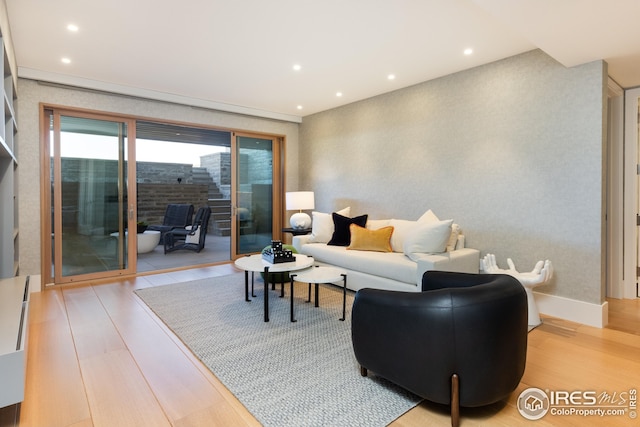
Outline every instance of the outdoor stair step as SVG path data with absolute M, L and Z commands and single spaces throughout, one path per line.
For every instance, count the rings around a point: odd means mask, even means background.
M 217 235 L 224 236 L 229 236 L 231 231 L 230 222 L 230 220 L 225 220 L 223 221 L 215 221 L 215 232 Z
M 215 225 L 214 231 L 216 235 L 223 236 L 230 236 L 231 232 L 231 218 L 232 208 L 230 199 L 224 199 L 221 194 L 216 197 L 210 197 L 208 203 L 212 211 L 212 216 L 211 220 Z
M 222 216 L 230 217 L 231 215 L 231 209 L 230 207 L 226 207 L 212 206 L 211 209 L 212 215 L 219 217 Z
M 210 198 L 209 201 L 210 206 L 231 206 L 231 202 L 230 199 L 218 198 Z
M 229 229 L 216 229 L 216 233 L 215 234 L 219 236 L 230 236 L 231 234 L 231 230 Z

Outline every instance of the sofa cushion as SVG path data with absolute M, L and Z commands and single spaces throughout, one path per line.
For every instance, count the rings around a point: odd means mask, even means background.
M 302 246 L 301 252 L 307 255 L 314 257 L 316 261 L 347 269 L 361 272 L 394 280 L 415 285 L 417 273 L 417 263 L 406 257 L 403 253 L 363 251 L 349 250 L 345 247 L 339 246 L 331 246 L 324 244 L 310 243 Z
M 308 241 L 318 243 L 328 243 L 332 236 L 334 231 L 334 225 L 332 215 L 328 213 L 317 212 L 313 211 L 312 214 L 312 232 Z M 336 212 L 339 214 L 348 217 L 350 216 L 350 207 L 348 207 Z
M 418 226 L 418 222 L 414 221 L 398 219 L 391 219 L 388 224 L 395 228 L 391 238 L 391 244 L 393 252 L 398 252 L 403 253 L 405 249 L 403 249 L 405 238 L 411 233 L 414 228 Z
M 355 224 L 361 227 L 365 227 L 368 215 L 367 214 L 352 218 L 346 217 L 334 212 L 332 215 L 334 226 L 334 231 L 330 241 L 326 244 L 337 246 L 348 246 L 351 240 L 350 225 Z
M 390 241 L 393 231 L 393 227 L 389 226 L 374 230 L 370 230 L 352 223 L 350 226 L 351 238 L 350 243 L 347 249 L 356 250 L 386 252 L 392 252 Z
M 394 226 L 394 232 L 391 241 L 392 248 L 394 252 L 404 252 L 404 244 L 406 237 L 412 234 L 414 229 L 421 224 L 430 223 L 435 223 L 441 221 L 430 208 L 416 221 L 397 219 L 387 220 L 389 221 L 388 225 Z
M 447 220 L 434 223 L 420 223 L 414 227 L 404 241 L 403 253 L 416 262 L 417 254 L 430 253 L 440 253 L 445 252 L 450 237 L 452 233 L 451 228 L 453 220 Z
M 439 223 L 440 219 L 429 209 L 416 221 L 396 219 L 387 220 L 389 225 L 394 226 L 394 232 L 391 241 L 392 248 L 394 252 L 405 252 L 405 241 L 407 237 L 413 235 L 415 231 L 421 226 L 425 224 L 432 224 Z M 454 228 L 452 225 L 445 250 L 450 251 L 455 250 L 455 248 L 460 230 L 456 223 Z
M 373 220 L 368 218 L 366 225 L 366 229 L 374 230 L 382 228 L 390 225 L 390 220 L 388 219 Z
M 446 247 L 446 251 L 450 252 L 456 249 L 456 247 L 458 240 L 458 236 L 462 233 L 459 225 L 454 223 L 451 227 L 451 234 L 448 242 Z M 418 220 L 418 222 L 426 222 L 431 223 L 440 222 L 439 218 L 429 208 Z

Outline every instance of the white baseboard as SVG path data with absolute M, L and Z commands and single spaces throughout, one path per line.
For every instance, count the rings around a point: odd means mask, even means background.
M 36 292 L 40 292 L 41 290 L 41 275 L 37 274 L 39 275 L 29 275 L 29 292 L 31 293 Z
M 537 292 L 533 292 L 539 312 L 551 316 L 595 327 L 602 328 L 608 324 L 608 301 L 601 304 L 595 304 Z

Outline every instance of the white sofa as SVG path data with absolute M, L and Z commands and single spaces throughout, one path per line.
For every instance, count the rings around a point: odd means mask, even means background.
M 391 219 L 387 220 L 369 220 L 366 224 L 366 229 L 375 230 L 390 226 L 394 227 L 391 239 L 392 252 L 382 252 L 366 250 L 356 250 L 341 246 L 328 245 L 327 231 L 328 225 L 326 214 L 313 212 L 313 231 L 311 235 L 293 236 L 292 244 L 298 252 L 314 257 L 317 265 L 330 265 L 344 269 L 347 274 L 347 287 L 355 291 L 364 287 L 382 289 L 420 292 L 422 277 L 425 271 L 432 270 L 479 273 L 479 250 L 464 247 L 465 240 L 458 226 L 449 222 L 449 234 L 446 238 L 446 248 L 439 253 L 406 252 L 421 247 L 415 244 L 416 236 L 436 221 L 440 221 L 429 210 L 418 221 L 412 221 Z M 342 215 L 348 216 L 348 211 L 342 210 Z M 324 233 L 320 228 L 325 227 Z M 443 220 L 442 225 L 447 226 Z

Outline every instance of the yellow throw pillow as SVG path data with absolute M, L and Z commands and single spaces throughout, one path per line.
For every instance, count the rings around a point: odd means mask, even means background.
M 346 249 L 369 251 L 392 252 L 392 248 L 390 242 L 394 227 L 390 226 L 383 227 L 375 230 L 370 230 L 351 223 L 350 228 L 351 237 L 350 244 Z

